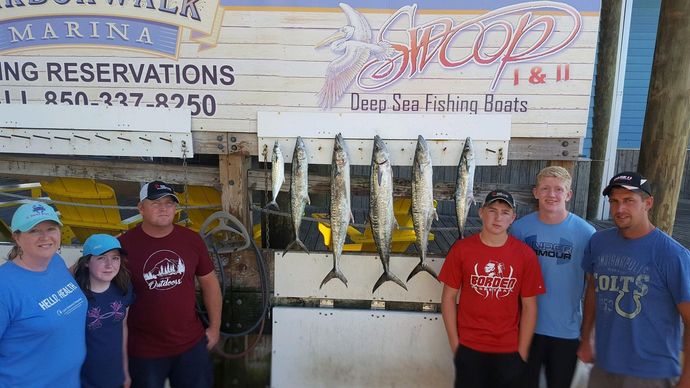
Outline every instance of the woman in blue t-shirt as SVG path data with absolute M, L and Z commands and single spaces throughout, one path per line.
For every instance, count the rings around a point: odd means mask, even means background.
M 81 370 L 81 387 L 129 387 L 131 382 L 128 371 L 128 364 L 126 347 L 127 331 L 126 321 L 128 309 L 134 299 L 129 274 L 123 262 L 126 254 L 117 239 L 107 234 L 94 234 L 85 241 L 82 256 L 77 262 L 74 269 L 76 280 L 88 299 L 88 310 L 86 324 L 86 335 L 87 355 Z
M 61 223 L 53 208 L 41 202 L 29 202 L 16 209 L 11 222 L 12 237 L 15 243 L 8 257 L 8 262 L 0 266 L 0 387 L 62 387 L 79 388 L 79 372 L 85 356 L 85 346 L 84 329 L 87 303 L 84 295 L 58 253 L 61 239 Z

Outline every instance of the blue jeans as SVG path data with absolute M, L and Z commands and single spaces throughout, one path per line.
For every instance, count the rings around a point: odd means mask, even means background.
M 143 357 L 129 357 L 129 366 L 132 383 L 131 388 L 163 388 L 166 380 L 169 379 L 171 388 L 209 388 L 213 386 L 213 367 L 210 356 L 206 348 L 207 340 L 205 335 L 195 346 L 183 353 L 176 356 L 151 358 Z

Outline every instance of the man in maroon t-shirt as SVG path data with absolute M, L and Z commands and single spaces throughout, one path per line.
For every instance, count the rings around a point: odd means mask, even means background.
M 129 367 L 133 388 L 143 387 L 162 388 L 168 378 L 172 387 L 205 388 L 213 386 L 213 369 L 208 351 L 219 341 L 222 300 L 219 284 L 207 249 L 201 237 L 192 230 L 173 224 L 178 199 L 171 187 L 160 181 L 153 181 L 142 186 L 138 207 L 143 219 L 142 223 L 119 238 L 123 248 L 128 251 L 127 266 L 131 274 L 136 298 L 129 311 L 128 320 L 128 341 Z M 199 282 L 209 319 L 209 327 L 205 329 L 196 312 L 195 277 Z
M 494 190 L 488 194 L 479 214 L 483 224 L 480 233 L 458 241 L 451 247 L 438 278 L 444 283 L 441 306 L 443 318 L 451 349 L 455 355 L 454 361 L 456 370 L 455 386 L 464 388 L 503 387 L 519 387 L 536 323 L 537 311 L 536 295 L 545 293 L 540 267 L 534 251 L 525 244 L 506 232 L 516 217 L 514 198 L 505 190 Z

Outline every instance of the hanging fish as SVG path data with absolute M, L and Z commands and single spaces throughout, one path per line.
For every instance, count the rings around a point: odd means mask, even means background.
M 293 154 L 292 163 L 290 189 L 290 199 L 291 213 L 295 236 L 295 240 L 288 245 L 283 253 L 283 257 L 290 248 L 296 244 L 300 246 L 306 253 L 310 252 L 300 239 L 299 232 L 306 205 L 311 203 L 308 194 L 308 157 L 305 145 L 301 137 L 297 137 Z
M 350 201 L 350 167 L 349 158 L 342 135 L 339 133 L 335 138 L 332 160 L 331 170 L 330 191 L 330 214 L 331 244 L 333 255 L 333 268 L 322 281 L 320 288 L 333 278 L 340 279 L 347 287 L 347 279 L 340 269 L 340 263 L 343 247 L 345 242 L 350 221 L 354 222 L 353 216 L 351 212 Z
M 471 138 L 467 136 L 461 155 L 458 167 L 456 186 L 454 195 L 456 212 L 459 234 L 459 238 L 464 238 L 464 231 L 470 207 L 474 202 L 473 185 L 475 166 L 475 162 L 473 146 Z
M 432 223 L 434 219 L 438 220 L 438 216 L 433 204 L 433 172 L 431 160 L 431 155 L 427 144 L 424 138 L 420 134 L 417 144 L 413 164 L 411 186 L 412 195 L 411 210 L 413 223 L 416 239 L 416 243 L 420 256 L 420 261 L 408 276 L 407 281 L 420 272 L 425 271 L 435 278 L 437 278 L 436 273 L 425 263 L 429 235 Z
M 272 195 L 272 201 L 267 204 L 264 208 L 274 207 L 279 211 L 279 207 L 276 200 L 281 188 L 284 181 L 284 158 L 279 145 L 278 140 L 276 140 L 273 148 L 272 157 L 271 179 Z
M 393 281 L 407 290 L 405 284 L 391 272 L 389 267 L 393 228 L 398 228 L 393 209 L 393 176 L 389 153 L 385 144 L 377 134 L 374 139 L 374 143 L 371 166 L 370 187 L 370 208 L 369 219 L 374 239 L 383 268 L 384 272 L 374 285 L 372 292 L 375 292 L 377 288 L 387 281 Z

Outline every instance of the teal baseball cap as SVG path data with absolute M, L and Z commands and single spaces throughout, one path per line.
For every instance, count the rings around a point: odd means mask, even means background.
M 83 255 L 97 255 L 95 256 L 101 255 L 109 251 L 114 249 L 118 249 L 122 255 L 126 255 L 126 251 L 122 248 L 120 243 L 118 239 L 110 235 L 106 234 L 95 234 L 88 237 L 83 246 Z
M 22 205 L 14 212 L 11 223 L 11 228 L 13 232 L 26 232 L 41 222 L 46 221 L 52 221 L 62 226 L 58 216 L 54 209 L 50 206 L 44 203 L 36 201 L 32 201 Z

